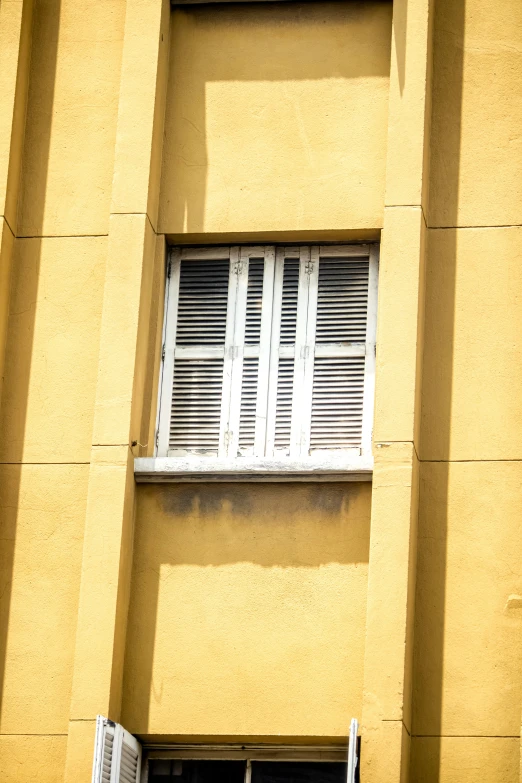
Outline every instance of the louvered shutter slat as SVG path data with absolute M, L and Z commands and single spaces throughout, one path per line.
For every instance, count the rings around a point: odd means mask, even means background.
M 201 454 L 217 455 L 219 446 L 223 383 L 224 358 L 191 358 L 175 355 L 174 363 L 168 448 L 172 455 Z M 224 348 L 226 336 L 230 266 L 229 260 L 206 258 L 197 260 L 184 260 L 180 261 L 176 332 L 176 348 L 195 351 L 211 348 Z
M 260 341 L 263 291 L 264 259 L 251 258 L 249 262 L 247 292 L 246 314 L 245 327 L 245 345 L 259 345 Z
M 355 262 L 348 258 L 320 258 L 319 266 L 318 290 L 315 344 L 333 342 L 364 342 L 366 334 L 369 264 L 369 260 L 359 260 Z
M 341 360 L 337 359 L 333 361 L 328 358 L 315 358 L 312 404 L 312 416 L 310 442 L 311 451 L 321 449 L 360 448 L 362 425 L 364 374 L 364 357 L 346 357 Z M 348 374 L 353 378 L 353 383 L 347 383 L 345 379 Z
M 280 456 L 288 455 L 290 449 L 295 360 L 294 356 L 278 356 L 277 363 L 273 447 L 276 454 Z M 279 344 L 275 349 L 279 352 L 279 345 L 295 354 L 295 347 L 298 311 L 300 263 L 299 258 L 282 257 L 281 261 L 282 265 L 282 276 L 279 327 Z
M 255 443 L 256 415 L 259 373 L 259 358 L 246 357 L 243 360 L 242 373 L 239 424 L 238 447 L 238 455 L 252 455 Z M 259 349 L 261 337 L 261 327 L 263 307 L 263 287 L 265 262 L 264 258 L 252 258 L 248 262 L 248 274 L 246 298 L 244 341 L 245 346 L 254 346 Z
M 240 454 L 251 454 L 254 445 L 255 435 L 257 394 L 258 382 L 258 368 L 259 362 L 257 358 L 245 358 L 243 361 L 243 372 L 241 396 L 241 405 L 239 429 L 239 448 Z
M 96 721 L 96 731 L 92 783 L 139 783 L 141 759 L 141 747 L 138 741 L 121 726 L 99 715 Z
M 225 340 L 228 296 L 229 261 L 206 259 L 205 260 L 181 261 L 178 301 L 178 312 L 176 332 L 176 346 L 202 345 L 224 345 Z
M 297 316 L 299 272 L 299 260 L 286 258 L 284 264 L 282 291 L 281 313 L 280 340 L 280 345 L 289 345 L 295 343 Z
M 279 358 L 276 405 L 274 446 L 277 452 L 287 453 L 290 446 L 291 423 L 292 413 L 293 382 L 294 376 L 294 358 Z

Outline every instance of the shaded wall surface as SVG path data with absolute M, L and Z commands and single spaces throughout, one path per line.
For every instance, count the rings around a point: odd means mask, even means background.
M 519 2 L 490 3 L 437 0 L 435 11 L 429 224 L 422 414 L 419 531 L 415 644 L 412 773 L 414 781 L 519 781 L 521 700 L 521 645 L 522 539 L 520 534 L 522 474 L 521 320 L 522 282 L 522 102 L 519 89 L 522 76 L 522 8 Z

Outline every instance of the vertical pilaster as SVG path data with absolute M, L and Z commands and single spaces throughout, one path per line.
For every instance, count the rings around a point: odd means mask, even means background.
M 22 152 L 26 112 L 33 0 L 10 0 L 0 3 L 0 392 L 2 378 L 9 303 L 9 287 L 12 256 L 16 231 L 16 217 L 19 187 L 20 168 Z
M 162 239 L 155 236 L 169 33 L 169 0 L 127 0 L 109 234 L 101 331 L 99 360 L 85 530 L 65 780 L 78 782 L 90 780 L 96 714 L 101 713 L 115 720 L 119 719 L 133 538 L 134 488 L 132 441 L 140 442 L 144 401 L 148 393 L 146 374 L 150 336 L 155 262 Z
M 392 36 L 386 192 L 380 268 L 374 444 L 375 467 L 373 483 L 363 708 L 362 776 L 366 783 L 397 783 L 408 780 L 411 726 L 411 675 L 418 497 L 418 443 L 424 312 L 424 265 L 426 234 L 426 203 L 429 149 L 432 2 L 428 0 L 394 0 Z

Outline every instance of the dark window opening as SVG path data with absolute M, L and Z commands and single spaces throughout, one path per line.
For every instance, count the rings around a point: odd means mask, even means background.
M 246 761 L 209 760 L 150 760 L 149 765 L 149 783 L 248 783 Z M 346 783 L 347 764 L 342 762 L 277 761 L 251 761 L 251 783 Z

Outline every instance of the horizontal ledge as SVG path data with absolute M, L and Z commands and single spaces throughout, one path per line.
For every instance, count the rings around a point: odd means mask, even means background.
M 234 460 L 202 457 L 180 458 L 159 457 L 155 458 L 136 458 L 134 462 L 135 481 L 139 483 L 204 482 L 222 481 L 235 482 L 285 482 L 308 481 L 330 481 L 359 482 L 372 480 L 373 458 L 353 456 L 295 460 L 241 458 Z

